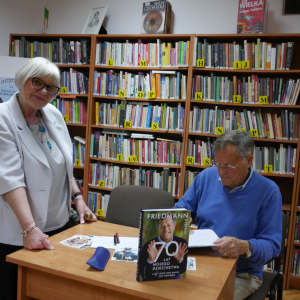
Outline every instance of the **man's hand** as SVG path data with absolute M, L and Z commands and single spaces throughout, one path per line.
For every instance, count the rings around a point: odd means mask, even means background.
M 152 240 L 148 246 L 147 253 L 148 251 L 149 257 L 148 259 L 152 262 L 154 262 L 156 258 L 162 247 L 161 245 L 157 251 L 155 244 L 155 240 L 153 240 L 153 242 Z
M 213 243 L 219 246 L 218 247 L 219 251 L 222 256 L 232 258 L 236 258 L 240 256 L 238 255 L 245 255 L 247 251 L 249 246 L 247 241 L 238 239 L 234 237 L 231 237 L 225 236 L 223 237 L 218 239 Z
M 50 237 L 49 236 L 43 233 L 39 228 L 35 228 L 35 229 L 28 233 L 28 235 L 24 238 L 23 239 L 23 244 L 24 248 L 26 248 L 30 250 L 39 249 L 44 249 L 53 250 L 54 248 L 53 246 L 48 239 Z
M 183 261 L 184 255 L 188 253 L 187 247 L 188 249 L 188 247 L 186 243 L 181 243 L 180 241 L 179 246 L 179 247 L 178 251 L 175 256 L 173 257 L 177 259 L 180 264 Z M 174 255 L 174 252 L 173 253 Z

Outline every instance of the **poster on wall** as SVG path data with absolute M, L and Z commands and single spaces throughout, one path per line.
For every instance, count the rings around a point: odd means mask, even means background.
M 15 92 L 19 91 L 15 84 L 15 79 L 11 77 L 1 76 L 0 77 L 0 103 L 2 103 L 8 101 L 12 96 Z

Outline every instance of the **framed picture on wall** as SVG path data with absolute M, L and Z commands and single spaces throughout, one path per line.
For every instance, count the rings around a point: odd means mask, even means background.
M 102 24 L 108 8 L 108 4 L 103 6 L 91 9 L 81 34 L 98 34 Z
M 290 15 L 295 14 L 300 14 L 300 0 L 283 0 L 283 5 L 282 14 L 286 14 Z

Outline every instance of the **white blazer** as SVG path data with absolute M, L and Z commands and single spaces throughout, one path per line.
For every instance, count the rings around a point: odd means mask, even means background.
M 33 217 L 38 227 L 43 231 L 47 218 L 48 204 L 52 178 L 52 173 L 48 163 L 47 159 L 27 125 L 16 97 L 15 93 L 8 102 L 0 104 L 0 243 L 15 245 L 23 245 L 23 238 L 21 234 L 22 230 L 16 217 L 6 200 L 4 194 L 17 188 L 21 187 L 25 188 Z M 73 168 L 72 158 L 73 154 L 73 149 L 67 127 L 61 114 L 53 105 L 47 104 L 41 111 L 42 116 L 48 130 L 62 152 L 65 158 L 69 183 L 70 195 L 72 186 Z M 68 204 L 70 212 L 71 198 Z

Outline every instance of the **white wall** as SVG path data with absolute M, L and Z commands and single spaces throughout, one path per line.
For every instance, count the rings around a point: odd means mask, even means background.
M 49 33 L 58 34 L 62 33 L 69 34 L 80 34 L 91 9 L 106 4 L 109 6 L 107 14 L 103 24 L 109 34 L 139 34 L 141 29 L 142 3 L 147 0 L 0 0 L 0 55 L 8 55 L 10 33 L 43 33 L 43 20 L 44 6 L 46 5 L 49 10 L 49 26 L 44 33 Z M 170 0 L 173 11 L 173 33 L 179 34 L 190 33 L 236 33 L 236 28 L 238 5 L 238 0 Z M 300 33 L 300 15 L 282 15 L 282 4 L 283 0 L 269 0 L 269 8 L 267 26 L 267 33 Z

